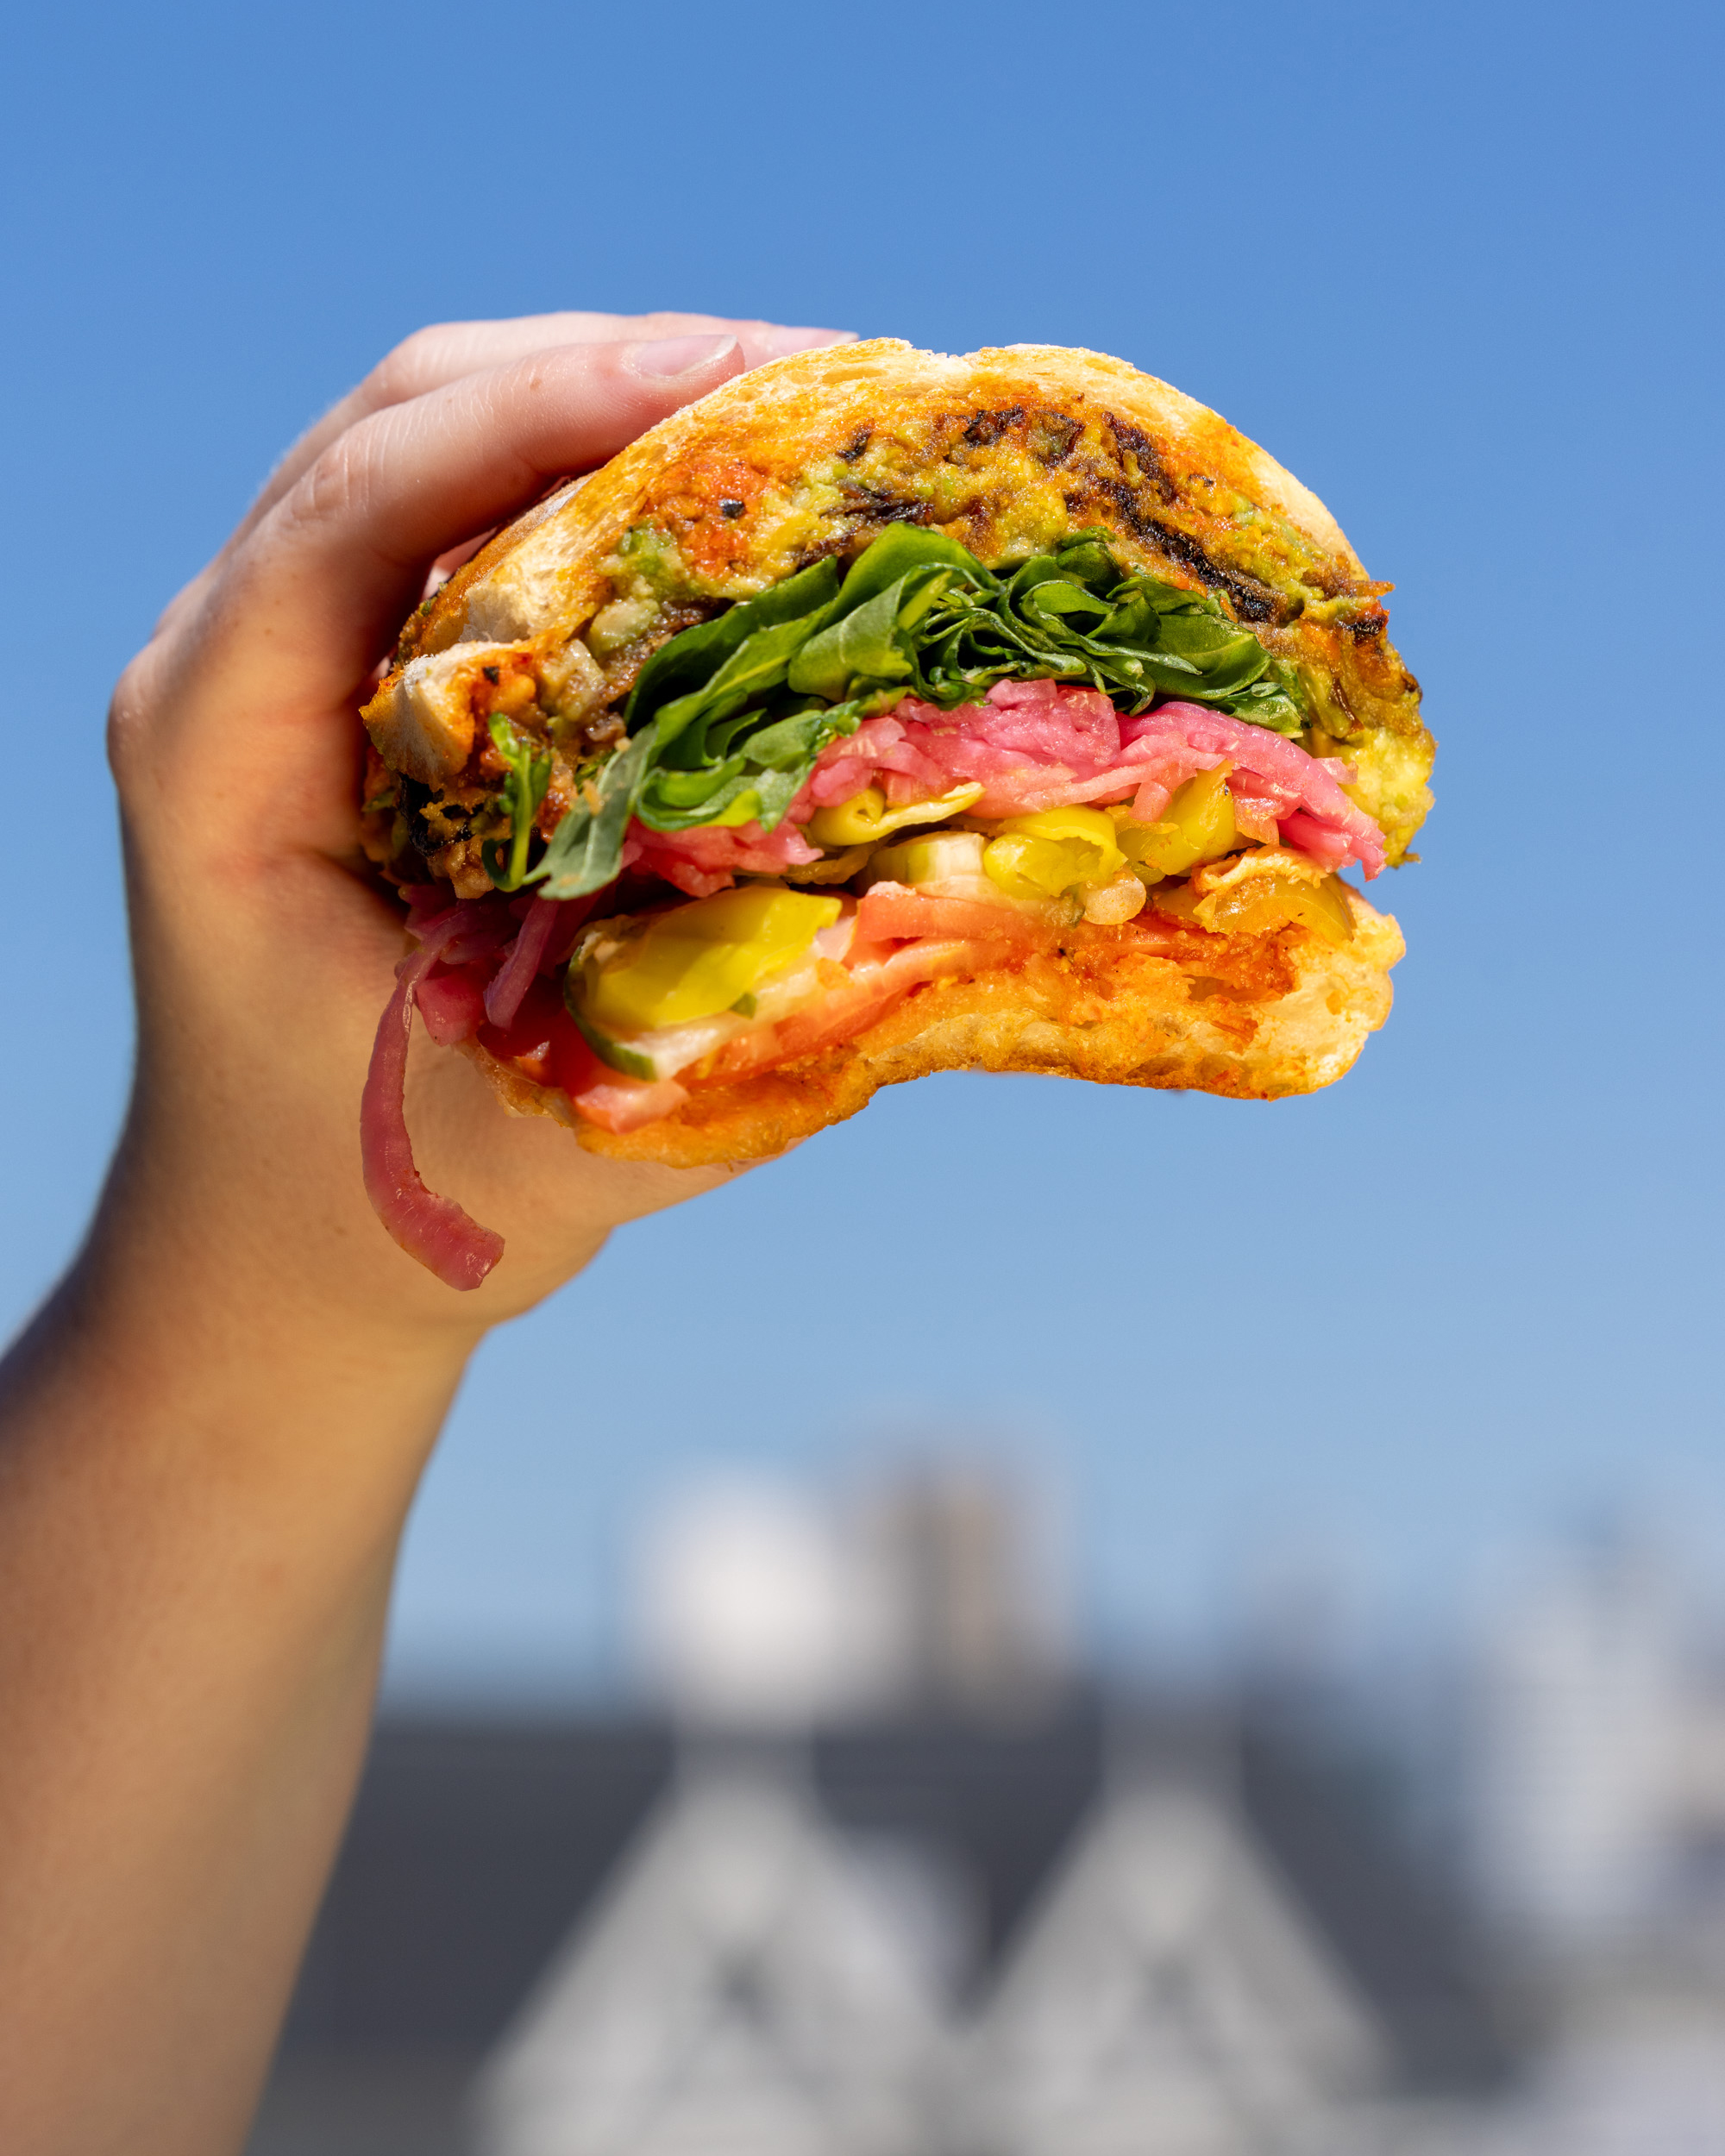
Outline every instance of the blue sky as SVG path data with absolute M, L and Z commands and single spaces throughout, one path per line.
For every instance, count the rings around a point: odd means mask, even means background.
M 1251 1549 L 1291 1535 L 1344 1547 L 1383 1623 L 1447 1621 L 1494 1559 L 1586 1507 L 1633 1500 L 1680 1519 L 1700 1551 L 1725 1551 L 1719 1308 L 1720 267 L 1719 15 L 1701 6 L 1372 8 L 689 7 L 94 7 L 72 3 L 10 28 L 3 398 L 10 728 L 29 801 L 13 851 L 21 990 L 0 1125 L 10 1229 L 0 1250 L 0 1311 L 21 1319 L 76 1241 L 124 1099 L 130 1031 L 110 796 L 99 749 L 107 688 L 165 599 L 219 542 L 281 446 L 396 338 L 427 319 L 557 307 L 681 305 L 845 325 L 950 350 L 1026 337 L 1103 348 L 1178 382 L 1261 440 L 1328 500 L 1374 573 L 1396 580 L 1391 630 L 1427 688 L 1440 805 L 1389 899 L 1410 938 L 1394 1020 L 1343 1086 L 1313 1100 L 1248 1106 L 1014 1079 L 926 1081 L 719 1196 L 621 1236 L 584 1281 L 486 1348 L 415 1516 L 397 1616 L 404 1677 L 451 1684 L 593 1677 L 614 1653 L 618 1553 L 657 1489 L 719 1460 L 847 1473 L 888 1434 L 960 1426 L 1065 1484 L 1086 1622 L 1114 1651 L 1205 1637 Z

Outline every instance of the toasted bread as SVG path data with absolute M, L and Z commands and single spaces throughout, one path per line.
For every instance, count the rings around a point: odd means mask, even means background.
M 541 702 L 568 723 L 616 707 L 649 655 L 681 624 L 764 590 L 827 554 L 850 557 L 894 521 L 938 526 L 993 567 L 1022 559 L 1075 530 L 1102 527 L 1126 567 L 1205 592 L 1300 674 L 1314 717 L 1304 746 L 1355 766 L 1354 799 L 1383 826 L 1390 861 L 1401 859 L 1427 810 L 1433 743 L 1420 718 L 1418 686 L 1388 641 L 1383 599 L 1324 505 L 1258 447 L 1193 399 L 1120 361 L 1085 351 L 1021 345 L 954 359 L 881 340 L 798 354 L 743 374 L 654 429 L 598 473 L 568 482 L 485 546 L 414 617 L 365 718 L 386 764 L 428 787 L 459 783 L 476 746 L 474 681 L 516 667 L 537 682 Z M 1403 950 L 1396 924 L 1351 893 L 1354 937 L 1339 946 L 1300 925 L 1253 936 L 1080 926 L 1038 956 L 922 986 L 855 1039 L 731 1084 L 696 1084 L 676 1112 L 624 1135 L 600 1128 L 474 1040 L 464 1044 L 513 1111 L 556 1115 L 595 1151 L 687 1165 L 761 1159 L 858 1110 L 879 1087 L 946 1069 L 1032 1071 L 1269 1099 L 1324 1086 L 1346 1070 L 1390 1007 L 1389 971 Z

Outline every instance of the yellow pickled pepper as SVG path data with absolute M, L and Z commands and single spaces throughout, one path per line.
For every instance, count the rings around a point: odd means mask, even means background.
M 628 1033 L 687 1023 L 728 1010 L 806 952 L 818 931 L 839 919 L 842 900 L 763 885 L 736 889 L 680 907 L 658 918 L 602 966 L 591 968 L 584 982 L 586 1011 L 601 1026 Z

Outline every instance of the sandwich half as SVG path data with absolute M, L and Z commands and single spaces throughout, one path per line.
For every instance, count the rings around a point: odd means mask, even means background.
M 743 375 L 656 428 L 597 473 L 567 483 L 492 540 L 419 608 L 364 717 L 371 742 L 363 812 L 367 853 L 403 895 L 414 944 L 380 1031 L 364 1112 L 367 1185 L 391 1232 L 453 1284 L 476 1285 L 502 1247 L 418 1182 L 401 1112 L 401 1072 L 415 1006 L 435 1039 L 472 1056 L 512 1110 L 552 1114 L 595 1151 L 683 1165 L 756 1161 L 857 1111 L 880 1086 L 950 1068 L 1032 1071 L 1260 1099 L 1308 1091 L 1343 1075 L 1388 1012 L 1400 932 L 1350 881 L 1402 861 L 1428 807 L 1432 750 L 1414 681 L 1388 641 L 1383 598 L 1319 500 L 1214 412 L 1120 361 L 1080 350 L 1019 346 L 953 359 L 883 340 L 795 355 Z

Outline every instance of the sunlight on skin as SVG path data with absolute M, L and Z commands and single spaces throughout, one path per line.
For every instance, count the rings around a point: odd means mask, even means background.
M 455 1294 L 391 1243 L 364 1198 L 356 1114 L 373 1035 L 405 945 L 398 909 L 371 881 L 357 845 L 358 700 L 435 560 L 752 363 L 833 335 L 692 316 L 573 316 L 447 326 L 411 338 L 291 451 L 228 546 L 172 603 L 115 695 L 110 752 L 121 798 L 140 1021 L 135 1098 L 85 1250 L 4 1366 L 0 1439 L 0 2146 L 40 2156 L 219 2156 L 240 2147 L 351 1796 L 367 1733 L 397 1546 L 415 1488 L 469 1354 L 490 1326 L 530 1308 L 592 1258 L 611 1229 L 727 1179 L 598 1159 L 550 1125 L 510 1119 L 459 1058 L 416 1058 L 410 1081 L 429 1175 L 506 1237 L 507 1258 L 478 1292 Z

